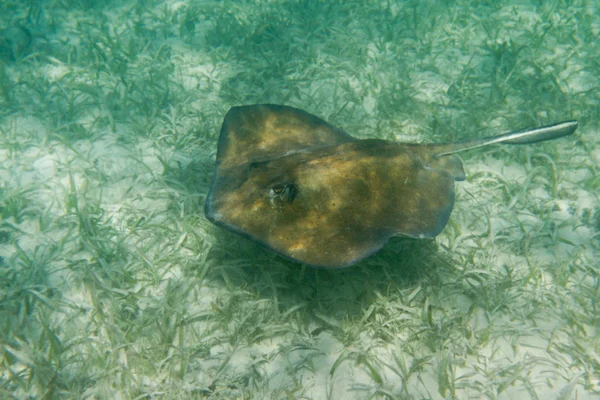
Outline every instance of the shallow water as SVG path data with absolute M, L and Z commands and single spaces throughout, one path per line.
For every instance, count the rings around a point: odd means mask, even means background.
M 583 399 L 600 397 L 599 316 L 600 142 L 598 131 L 600 10 L 591 2 L 442 2 L 190 1 L 70 2 L 57 0 L 31 3 L 4 1 L 0 26 L 0 397 L 119 398 L 154 397 L 268 398 L 572 398 Z M 571 119 L 581 121 L 575 136 L 533 146 L 482 148 L 462 155 L 468 178 L 457 185 L 456 206 L 448 225 L 436 240 L 392 239 L 382 251 L 351 268 L 337 271 L 315 270 L 286 260 L 255 244 L 214 227 L 204 217 L 202 208 L 209 188 L 220 124 L 230 106 L 259 103 L 285 104 L 306 110 L 358 137 L 419 142 L 447 142 Z

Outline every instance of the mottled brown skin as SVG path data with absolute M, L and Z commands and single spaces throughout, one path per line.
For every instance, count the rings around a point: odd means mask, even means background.
M 392 235 L 400 234 L 417 238 L 433 237 L 439 234 L 448 221 L 454 202 L 454 182 L 465 179 L 462 163 L 454 153 L 497 143 L 516 145 L 537 143 L 574 134 L 579 123 L 574 120 L 500 135 L 454 143 L 425 145 L 398 143 L 374 139 L 358 140 L 309 113 L 290 107 L 274 105 L 252 105 L 232 108 L 225 118 L 220 134 L 214 178 L 205 206 L 205 213 L 208 219 L 218 225 L 256 241 L 292 260 L 325 268 L 337 268 L 351 265 L 381 248 Z
M 220 136 L 215 175 L 205 208 L 206 217 L 216 224 L 252 239 L 293 260 L 315 266 L 337 268 L 351 265 L 381 248 L 392 235 L 401 234 L 412 237 L 433 237 L 439 234 L 448 221 L 454 202 L 454 180 L 464 178 L 463 166 L 455 155 L 435 157 L 435 146 L 398 143 L 375 139 L 357 140 L 322 120 L 303 111 L 289 107 L 272 105 L 233 107 L 225 118 Z

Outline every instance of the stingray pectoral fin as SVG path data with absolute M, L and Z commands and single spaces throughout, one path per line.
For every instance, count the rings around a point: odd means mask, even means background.
M 428 238 L 437 236 L 447 223 L 454 204 L 454 176 L 449 172 L 428 167 L 412 153 L 404 150 L 402 146 L 380 142 L 360 142 L 352 150 L 345 146 L 334 156 L 316 159 L 296 170 L 299 191 L 296 199 L 285 209 L 280 210 L 281 216 L 269 223 L 270 235 L 259 240 L 287 257 L 309 264 L 329 268 L 337 268 L 350 265 L 381 249 L 392 235 L 403 235 L 416 238 Z
M 326 268 L 339 268 L 353 264 L 382 248 L 392 235 L 404 235 L 417 238 L 434 237 L 440 233 L 448 221 L 454 202 L 455 173 L 429 166 L 415 147 L 378 140 L 362 140 L 291 154 L 261 163 L 242 164 L 226 168 L 220 165 L 206 203 L 206 215 L 211 221 L 232 231 L 247 237 L 295 261 Z M 293 188 L 293 196 L 285 193 L 287 187 Z
M 264 104 L 260 105 L 242 106 L 231 108 L 224 119 L 221 129 L 217 154 L 217 167 L 229 167 L 248 162 L 258 162 L 272 159 L 296 152 L 302 151 L 349 142 L 357 140 L 348 134 L 317 117 L 304 111 L 295 108 L 279 105 Z
M 414 175 L 414 181 L 411 187 L 406 188 L 399 197 L 403 202 L 401 208 L 396 211 L 397 219 L 394 227 L 395 233 L 415 238 L 431 238 L 437 236 L 446 225 L 449 219 L 454 205 L 455 195 L 454 184 L 455 176 L 443 170 L 424 168 L 417 171 Z

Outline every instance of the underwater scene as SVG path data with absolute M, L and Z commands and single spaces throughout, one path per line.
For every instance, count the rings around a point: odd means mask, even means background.
M 600 2 L 581 0 L 526 1 L 156 0 L 4 0 L 0 6 L 0 399 L 600 399 Z M 526 132 L 502 138 L 503 145 L 480 140 L 512 132 Z

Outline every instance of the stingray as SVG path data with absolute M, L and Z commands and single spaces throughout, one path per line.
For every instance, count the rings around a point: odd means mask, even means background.
M 431 238 L 437 236 L 448 222 L 455 200 L 455 181 L 465 180 L 465 173 L 457 152 L 497 143 L 510 144 L 529 144 L 559 138 L 573 133 L 577 127 L 577 120 L 492 137 L 445 144 L 423 144 L 401 143 L 377 139 L 357 139 L 319 118 L 304 111 L 286 106 L 265 104 L 234 107 L 226 114 L 220 133 L 213 181 L 205 205 L 205 215 L 212 223 L 255 241 L 292 260 L 317 267 L 336 268 L 349 266 L 381 249 L 391 236 L 402 235 L 414 238 Z

